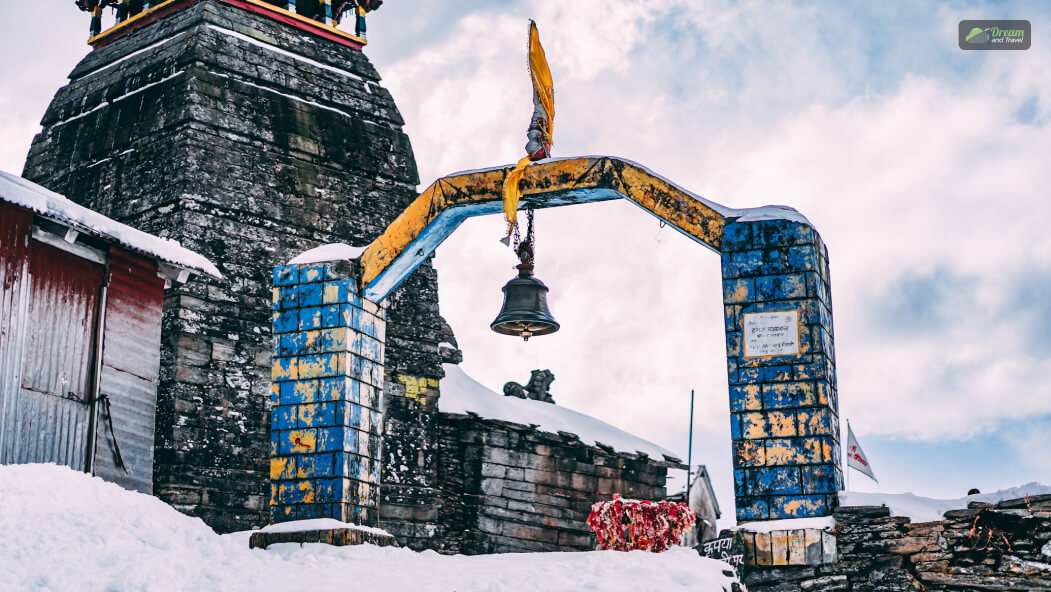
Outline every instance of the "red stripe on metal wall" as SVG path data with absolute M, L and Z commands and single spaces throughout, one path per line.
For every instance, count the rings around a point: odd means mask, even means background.
M 29 211 L 4 203 L 0 203 L 0 463 L 7 456 L 6 451 L 13 434 L 14 410 L 20 385 L 22 321 L 28 301 L 28 244 L 32 223 L 32 215 Z
M 53 396 L 88 400 L 92 397 L 96 318 L 104 270 L 102 266 L 42 242 L 32 241 L 30 251 L 31 299 L 25 333 L 21 384 L 23 389 Z
M 103 362 L 100 391 L 109 397 L 113 416 L 113 428 L 128 474 L 116 465 L 111 431 L 107 421 L 101 419 L 97 430 L 95 474 L 129 488 L 152 494 L 153 453 L 157 391 L 160 360 L 161 327 L 164 280 L 157 276 L 157 263 L 114 247 L 109 252 L 110 274 L 104 332 Z
M 20 291 L 25 297 L 14 314 L 18 325 L 14 332 L 19 355 L 9 357 L 9 369 L 15 371 L 5 380 L 3 438 L 0 463 L 54 462 L 84 471 L 87 463 L 90 401 L 93 396 L 97 315 L 104 270 L 102 266 L 40 241 L 29 240 L 28 255 L 20 273 Z

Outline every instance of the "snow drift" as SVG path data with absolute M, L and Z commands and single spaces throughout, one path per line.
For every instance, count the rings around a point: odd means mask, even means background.
M 389 592 L 422 591 L 601 590 L 606 591 L 729 591 L 732 579 L 724 574 L 727 564 L 700 557 L 689 549 L 675 549 L 662 554 L 613 552 L 514 554 L 465 557 L 367 545 L 340 548 L 323 545 L 276 545 L 265 551 L 248 549 L 248 533 L 217 535 L 199 519 L 185 516 L 153 497 L 125 490 L 94 477 L 55 465 L 0 465 L 0 550 L 0 590 L 157 591 L 206 590 L 240 591 L 354 589 Z

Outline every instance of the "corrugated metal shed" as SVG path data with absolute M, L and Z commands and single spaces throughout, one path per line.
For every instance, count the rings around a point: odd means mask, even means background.
M 87 467 L 91 401 L 94 390 L 94 366 L 97 330 L 104 271 L 103 266 L 33 239 L 28 250 L 28 302 L 24 309 L 21 337 L 21 367 L 17 376 L 12 376 L 11 398 L 5 406 L 4 421 L 5 440 L 0 450 L 0 461 L 8 463 L 52 462 L 82 469 Z
M 121 225 L 94 212 L 65 208 L 68 200 L 5 174 L 0 176 L 0 463 L 54 462 L 87 471 L 132 489 L 152 493 L 154 436 L 164 289 L 167 281 L 185 281 L 191 272 L 219 276 L 213 265 L 198 255 Z M 40 198 L 45 202 L 22 203 Z

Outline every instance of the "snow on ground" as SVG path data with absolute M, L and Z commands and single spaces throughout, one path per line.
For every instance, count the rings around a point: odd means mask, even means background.
M 87 234 L 114 239 L 122 245 L 138 252 L 158 258 L 176 266 L 204 273 L 216 278 L 222 277 L 217 268 L 204 257 L 180 245 L 177 241 L 161 238 L 132 228 L 73 202 L 63 196 L 20 177 L 0 171 L 0 200 L 29 209 L 47 218 L 57 220 Z
M 496 419 L 526 425 L 537 425 L 539 430 L 554 433 L 561 431 L 575 434 L 585 443 L 601 442 L 620 452 L 642 452 L 659 461 L 663 455 L 677 457 L 674 453 L 595 418 L 567 408 L 544 402 L 505 396 L 489 389 L 469 376 L 458 365 L 444 364 L 445 376 L 440 382 L 439 412 L 464 414 L 472 412 L 484 418 Z
M 366 545 L 338 548 L 325 545 L 276 545 L 265 551 L 248 549 L 248 533 L 217 535 L 199 519 L 185 516 L 152 496 L 131 492 L 88 475 L 54 465 L 0 465 L 0 591 L 181 591 L 214 590 L 251 592 L 338 589 L 372 590 L 386 592 L 417 591 L 498 592 L 522 590 L 567 591 L 729 591 L 731 579 L 724 574 L 727 564 L 701 557 L 689 549 L 676 549 L 662 554 L 613 552 L 514 554 L 466 557 Z
M 900 494 L 880 493 L 840 492 L 840 505 L 845 506 L 887 506 L 893 516 L 906 516 L 911 518 L 913 523 L 936 521 L 942 520 L 945 512 L 956 509 L 964 509 L 971 501 L 990 503 L 1022 498 L 1027 495 L 1031 496 L 1051 494 L 1051 486 L 1040 484 L 1036 482 L 987 494 L 978 494 L 947 500 L 928 498 L 909 493 Z

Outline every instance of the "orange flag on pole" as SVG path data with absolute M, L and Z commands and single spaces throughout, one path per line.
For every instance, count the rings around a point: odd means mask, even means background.
M 531 121 L 528 135 L 527 154 L 506 177 L 504 184 L 504 207 L 505 217 L 508 223 L 508 237 L 512 232 L 515 225 L 520 194 L 519 183 L 524 173 L 525 167 L 533 160 L 549 157 L 552 141 L 554 110 L 554 98 L 553 81 L 544 50 L 540 42 L 538 30 L 534 21 L 529 21 L 528 66 L 533 87 L 534 112 Z

